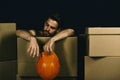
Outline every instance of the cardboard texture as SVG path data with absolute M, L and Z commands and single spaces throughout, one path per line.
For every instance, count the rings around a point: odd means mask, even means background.
M 12 60 L 16 60 L 17 45 L 17 39 L 15 34 L 16 28 L 16 24 L 14 23 L 0 23 L 0 61 Z
M 16 28 L 16 23 L 0 23 L 0 80 L 16 80 L 17 68 L 17 60 L 16 62 L 17 58 L 17 54 L 16 56 L 17 52 L 16 54 L 17 50 L 17 39 L 15 34 Z
M 89 27 L 87 30 L 87 34 L 120 34 L 120 27 Z
M 94 57 L 107 56 L 120 56 L 120 28 L 115 28 L 111 27 L 113 28 L 88 28 L 88 33 L 87 33 L 88 35 L 87 42 L 88 48 L 87 46 L 88 50 L 88 56 Z
M 15 60 L 11 61 L 1 61 L 0 64 L 0 80 L 16 80 L 17 68 L 17 61 Z
M 85 80 L 120 80 L 120 57 L 100 57 L 92 58 L 88 56 L 85 56 L 85 72 L 84 77 L 85 75 Z
M 54 46 L 54 50 L 58 56 L 59 57 L 61 66 L 59 75 L 57 76 L 60 77 L 58 76 L 63 77 L 77 77 L 77 37 L 69 37 L 67 38 L 56 42 Z M 17 44 L 18 44 L 17 46 L 18 50 L 17 48 L 18 52 L 17 50 L 18 55 L 17 53 L 18 61 L 17 59 L 18 63 L 18 74 L 16 75 L 21 76 L 38 76 L 37 72 L 36 71 L 36 65 L 37 57 L 33 58 L 29 56 L 29 54 L 25 51 L 27 50 L 27 46 L 29 42 L 23 39 L 19 38 L 17 38 Z M 38 39 L 39 47 L 40 45 L 42 49 L 42 44 L 43 46 L 45 42 L 49 40 L 49 37 L 35 37 Z

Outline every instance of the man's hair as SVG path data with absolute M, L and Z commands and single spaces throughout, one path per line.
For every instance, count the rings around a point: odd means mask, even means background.
M 61 25 L 61 16 L 57 13 L 55 13 L 51 15 L 48 17 L 56 21 L 57 21 L 59 29 Z

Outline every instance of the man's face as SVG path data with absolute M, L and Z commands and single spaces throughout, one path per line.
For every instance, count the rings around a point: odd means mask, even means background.
M 57 21 L 54 20 L 50 18 L 48 18 L 48 19 L 44 24 L 44 34 L 45 36 L 49 36 L 53 35 L 57 32 L 58 28 L 58 24 Z

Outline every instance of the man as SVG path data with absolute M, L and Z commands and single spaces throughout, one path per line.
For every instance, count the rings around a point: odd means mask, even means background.
M 17 36 L 29 41 L 29 45 L 27 51 L 30 55 L 31 56 L 36 57 L 34 56 L 39 56 L 39 51 L 40 53 L 39 46 L 35 37 L 36 35 L 47 37 L 51 37 L 48 42 L 47 41 L 43 47 L 43 50 L 48 53 L 53 51 L 53 44 L 57 41 L 72 35 L 74 34 L 74 30 L 72 29 L 67 29 L 61 30 L 60 27 L 60 17 L 57 15 L 51 15 L 53 16 L 49 16 L 47 20 L 45 22 L 43 28 L 43 30 L 41 31 L 36 32 L 35 30 L 31 30 L 27 31 L 23 30 L 17 30 L 16 33 Z

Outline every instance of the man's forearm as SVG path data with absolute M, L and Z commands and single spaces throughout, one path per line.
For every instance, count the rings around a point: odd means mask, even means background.
M 17 30 L 16 33 L 17 36 L 29 41 L 31 40 L 31 37 L 33 37 L 32 34 L 31 34 L 28 32 L 24 30 Z
M 57 34 L 53 37 L 50 39 L 53 40 L 54 42 L 59 40 L 73 35 L 74 34 L 74 30 L 72 29 L 66 29 L 64 30 L 63 30 Z

